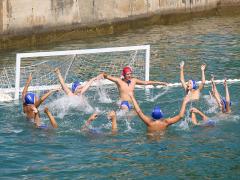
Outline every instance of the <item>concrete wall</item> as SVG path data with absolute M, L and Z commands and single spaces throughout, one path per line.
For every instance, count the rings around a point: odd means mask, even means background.
M 44 33 L 50 33 L 53 37 L 55 32 L 65 31 L 70 31 L 81 28 L 83 32 L 85 27 L 97 27 L 103 24 L 110 24 L 120 22 L 124 22 L 149 17 L 155 15 L 178 14 L 189 14 L 194 12 L 205 11 L 218 8 L 219 6 L 240 5 L 240 0 L 0 0 L 0 41 L 1 39 L 0 49 L 8 47 L 7 42 L 8 43 L 18 36 L 29 36 L 33 36 Z M 98 34 L 97 29 L 91 30 L 87 29 L 85 34 Z M 111 33 L 111 28 L 109 25 L 106 29 L 107 33 Z M 33 43 L 39 40 L 35 39 Z M 54 42 L 53 38 L 49 38 Z

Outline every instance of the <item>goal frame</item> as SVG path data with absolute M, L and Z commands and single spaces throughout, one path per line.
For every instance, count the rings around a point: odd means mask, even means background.
M 20 88 L 20 73 L 21 63 L 24 59 L 23 58 L 37 57 L 41 57 L 60 56 L 68 55 L 85 54 L 95 54 L 99 53 L 118 52 L 130 51 L 139 50 L 145 50 L 145 78 L 144 76 L 146 82 L 147 81 L 149 80 L 150 57 L 150 45 L 141 45 L 139 46 L 135 46 L 115 47 L 102 48 L 94 49 L 83 49 L 77 50 L 57 51 L 42 52 L 24 53 L 17 53 L 16 56 L 16 69 L 15 82 L 14 95 L 14 99 L 17 100 L 19 99 L 19 94 L 23 89 L 24 88 Z M 53 86 L 51 86 L 39 88 L 33 87 L 29 87 L 29 89 L 38 89 L 45 90 L 50 89 L 55 87 Z

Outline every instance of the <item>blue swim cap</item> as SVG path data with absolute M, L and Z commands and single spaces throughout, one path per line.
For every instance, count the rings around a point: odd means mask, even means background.
M 82 84 L 78 81 L 76 81 L 72 83 L 72 92 L 74 93 L 76 89 L 79 85 L 80 85 Z
M 225 98 L 220 99 L 222 100 L 224 106 L 224 110 L 226 110 L 227 103 L 225 99 Z M 230 102 L 230 107 L 231 105 L 231 100 Z
M 197 85 L 195 80 L 191 79 L 192 83 L 192 88 L 196 90 L 197 89 Z
M 35 96 L 37 96 L 33 93 L 30 92 L 26 94 L 24 99 L 26 104 L 28 105 L 36 103 L 35 102 Z
M 152 112 L 152 118 L 157 120 L 162 118 L 163 116 L 163 114 L 159 106 L 155 106 Z

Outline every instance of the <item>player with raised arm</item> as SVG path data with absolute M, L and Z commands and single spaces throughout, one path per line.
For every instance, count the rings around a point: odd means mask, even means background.
M 180 64 L 180 79 L 182 86 L 184 89 L 186 93 L 186 94 L 190 96 L 190 100 L 198 100 L 200 97 L 200 93 L 204 87 L 205 83 L 205 74 L 206 64 L 204 64 L 201 66 L 202 80 L 198 87 L 197 86 L 196 81 L 192 79 L 188 81 L 188 83 L 185 82 L 184 75 L 184 62 L 183 60 Z
M 49 91 L 45 94 L 39 99 L 36 95 L 37 94 L 31 93 L 33 92 L 28 92 L 28 88 L 31 82 L 32 78 L 31 74 L 30 74 L 27 80 L 24 88 L 22 94 L 23 107 L 23 111 L 26 115 L 27 119 L 35 123 L 36 127 L 39 128 L 46 128 L 46 126 L 41 124 L 41 122 L 38 107 L 54 92 L 59 90 L 51 90 Z M 50 120 L 51 122 L 51 119 Z
M 212 88 L 211 95 L 213 96 L 217 103 L 220 109 L 223 113 L 231 113 L 231 103 L 230 96 L 228 88 L 227 82 L 226 78 L 224 81 L 225 97 L 222 97 L 219 93 L 217 89 L 216 85 L 214 81 L 214 78 L 213 74 L 211 80 Z
M 102 78 L 102 75 L 100 75 L 91 79 L 87 82 L 84 84 L 80 83 L 82 82 L 76 81 L 72 83 L 72 86 L 71 91 L 65 83 L 60 71 L 58 67 L 57 69 L 56 67 L 55 72 L 57 75 L 60 83 L 62 87 L 62 88 L 66 94 L 67 95 L 69 96 L 80 95 L 84 94 L 89 88 L 95 80 Z
M 132 72 L 133 72 L 131 67 L 127 66 L 128 67 L 124 67 L 122 71 L 122 78 L 109 75 L 107 73 L 103 73 L 103 77 L 113 82 L 117 85 L 120 95 L 120 102 L 121 100 L 120 107 L 122 109 L 130 110 L 133 108 L 132 103 L 132 101 L 128 94 L 131 92 L 132 93 L 134 93 L 135 85 L 163 85 L 165 86 L 169 83 L 157 81 L 146 81 L 140 80 L 136 78 L 132 77 Z
M 163 112 L 161 110 L 159 106 L 155 106 L 152 112 L 152 117 L 147 116 L 143 113 L 138 104 L 133 94 L 134 93 L 129 93 L 129 97 L 130 97 L 132 101 L 136 111 L 140 119 L 146 124 L 148 132 L 152 133 L 157 132 L 161 132 L 165 130 L 171 125 L 176 123 L 179 121 L 184 117 L 186 106 L 189 101 L 189 97 L 187 96 L 184 97 L 181 108 L 179 114 L 173 117 L 168 118 L 164 118 Z

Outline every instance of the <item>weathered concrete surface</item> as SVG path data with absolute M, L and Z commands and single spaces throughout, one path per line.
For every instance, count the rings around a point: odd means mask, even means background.
M 219 13 L 219 9 L 230 6 L 240 7 L 240 0 L 43 0 L 39 1 L 29 0 L 0 0 L 0 49 L 14 49 L 19 47 L 36 46 L 53 42 L 59 42 L 73 39 L 77 39 L 101 35 L 104 34 L 110 34 L 133 28 L 159 23 L 170 23 L 187 19 L 196 16 Z

